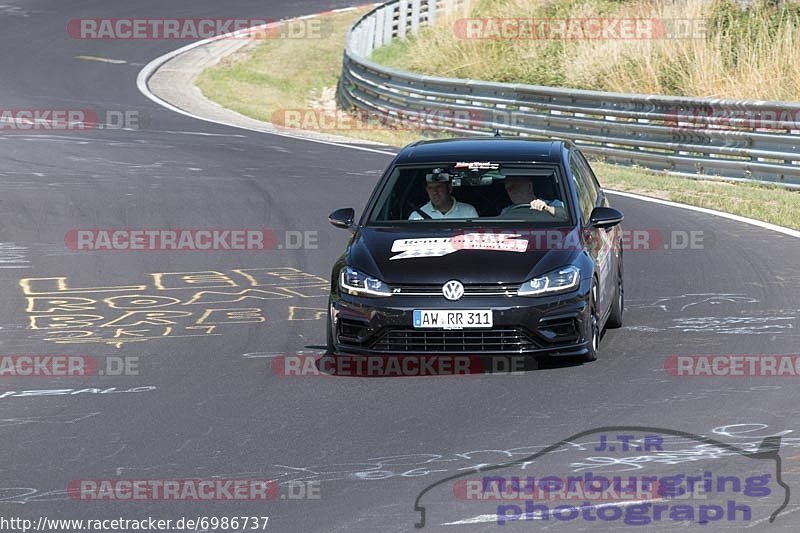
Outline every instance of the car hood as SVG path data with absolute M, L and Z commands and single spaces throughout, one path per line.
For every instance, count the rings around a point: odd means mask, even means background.
M 547 250 L 546 240 L 538 236 L 545 230 L 531 231 L 505 227 L 501 229 L 471 228 L 416 228 L 412 231 L 406 228 L 360 228 L 354 236 L 346 257 L 347 264 L 369 275 L 377 277 L 389 284 L 439 284 L 455 278 L 465 284 L 520 283 L 551 270 L 570 264 L 580 252 L 580 246 L 558 246 Z M 577 242 L 578 230 L 574 228 L 552 230 L 571 237 L 570 242 Z

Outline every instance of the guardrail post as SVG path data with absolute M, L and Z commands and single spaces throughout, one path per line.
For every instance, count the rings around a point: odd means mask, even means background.
M 397 37 L 404 39 L 407 37 L 407 29 L 408 7 L 408 0 L 400 0 L 398 3 L 398 26 Z
M 384 41 L 384 20 L 386 13 L 386 8 L 377 10 L 375 19 L 376 23 L 376 27 L 374 35 L 373 45 L 373 49 L 379 48 L 384 44 L 389 44 L 390 41 Z
M 420 0 L 412 0 L 411 26 L 412 35 L 418 33 L 420 25 L 420 16 L 421 12 L 420 7 Z
M 394 32 L 393 32 L 395 17 L 397 7 L 396 3 L 386 7 L 383 9 L 386 13 L 384 19 L 384 34 L 383 43 L 387 45 L 391 43 L 391 42 L 394 37 Z
M 367 52 L 363 57 L 368 57 L 372 55 L 372 51 L 375 50 L 375 35 L 376 33 L 375 28 L 377 21 L 375 17 L 370 17 L 366 30 L 366 38 Z

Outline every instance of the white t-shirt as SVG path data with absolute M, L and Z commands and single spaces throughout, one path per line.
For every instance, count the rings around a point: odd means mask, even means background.
M 450 210 L 446 213 L 442 213 L 438 210 L 434 208 L 430 201 L 419 209 L 424 212 L 434 219 L 451 218 L 465 219 L 470 218 L 478 218 L 478 213 L 472 205 L 459 202 L 453 197 L 453 204 Z M 408 220 L 420 220 L 425 218 L 415 211 L 409 216 Z

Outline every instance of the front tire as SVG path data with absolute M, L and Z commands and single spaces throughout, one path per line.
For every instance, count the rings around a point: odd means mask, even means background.
M 330 306 L 327 314 L 326 327 L 326 335 L 327 339 L 326 344 L 327 344 L 326 351 L 326 355 L 335 355 L 335 347 L 333 337 L 331 322 Z
M 607 328 L 618 328 L 622 326 L 623 322 L 624 300 L 623 272 L 622 263 L 622 256 L 620 255 L 617 271 L 617 284 L 614 298 L 607 323 Z
M 583 357 L 583 361 L 590 362 L 596 360 L 599 348 L 600 334 L 600 320 L 597 308 L 597 283 L 593 281 L 590 294 L 589 309 L 589 336 L 587 346 L 587 352 Z

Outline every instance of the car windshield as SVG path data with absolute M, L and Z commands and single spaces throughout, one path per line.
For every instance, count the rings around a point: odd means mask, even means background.
M 497 223 L 523 222 L 527 225 L 562 225 L 570 221 L 568 206 L 569 201 L 560 167 L 554 164 L 534 164 L 479 162 L 448 162 L 423 165 L 401 165 L 393 167 L 373 205 L 368 221 L 369 225 L 424 224 L 444 224 L 452 222 L 469 225 L 481 225 L 488 222 Z

